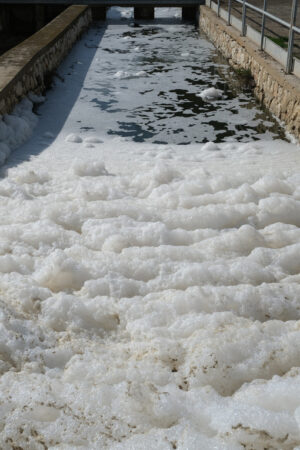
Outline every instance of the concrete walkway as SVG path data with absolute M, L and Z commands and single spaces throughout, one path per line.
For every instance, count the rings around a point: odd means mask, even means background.
M 289 23 L 291 18 L 292 0 L 273 0 L 268 2 L 267 11 L 277 16 L 283 20 Z M 288 38 L 289 30 L 281 25 L 267 18 L 266 23 L 266 35 L 270 37 L 277 38 L 279 37 Z M 247 23 L 255 29 L 259 31 L 261 28 L 261 24 L 262 20 L 261 15 L 248 9 L 247 14 Z M 233 0 L 232 3 L 232 14 L 241 19 L 242 10 L 242 6 Z M 295 34 L 294 56 L 300 59 L 300 35 Z M 256 7 L 263 8 L 263 0 L 247 0 Z M 296 24 L 300 28 L 300 7 L 299 5 Z M 227 9 L 228 5 L 228 0 L 221 0 L 221 4 L 224 9 Z

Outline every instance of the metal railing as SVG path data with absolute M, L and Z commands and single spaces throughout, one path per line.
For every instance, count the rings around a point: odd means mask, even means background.
M 297 10 L 298 4 L 298 0 L 293 0 L 291 13 L 291 17 L 290 22 L 286 22 L 277 16 L 267 11 L 267 0 L 264 1 L 263 9 L 255 6 L 245 0 L 228 0 L 228 14 L 227 21 L 228 25 L 231 25 L 232 7 L 233 1 L 241 5 L 242 5 L 242 35 L 245 36 L 246 34 L 246 30 L 247 10 L 248 8 L 262 15 L 262 19 L 260 33 L 261 33 L 260 46 L 261 50 L 264 50 L 265 29 L 266 19 L 267 18 L 281 25 L 289 30 L 288 45 L 287 51 L 286 68 L 286 73 L 291 73 L 293 69 L 293 59 L 294 37 L 295 33 L 300 34 L 300 29 L 296 25 Z M 217 13 L 220 17 L 221 0 L 217 0 Z M 212 4 L 212 0 L 210 0 L 210 8 Z

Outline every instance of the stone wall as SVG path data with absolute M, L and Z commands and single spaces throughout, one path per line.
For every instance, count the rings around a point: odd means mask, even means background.
M 217 16 L 211 9 L 205 6 L 200 6 L 200 12 L 199 25 L 220 52 L 228 59 L 230 64 L 235 68 L 241 68 L 246 70 L 250 70 L 256 85 L 255 90 L 255 94 L 262 103 L 275 115 L 286 124 L 287 131 L 292 134 L 298 139 L 300 138 L 300 81 L 295 75 L 287 75 L 281 65 L 274 60 L 268 55 L 262 51 L 246 37 L 242 37 L 239 32 L 232 27 L 227 25 L 225 21 Z
M 11 112 L 17 103 L 30 92 L 40 94 L 44 92 L 47 82 L 55 70 L 68 53 L 73 45 L 84 30 L 88 28 L 92 20 L 92 14 L 90 8 L 86 6 L 71 6 L 63 12 L 51 22 L 32 36 L 0 57 L 0 115 Z

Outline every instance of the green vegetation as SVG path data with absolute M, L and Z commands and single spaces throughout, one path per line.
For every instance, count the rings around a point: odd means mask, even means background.
M 240 77 L 248 80 L 253 78 L 252 75 L 251 71 L 250 69 L 238 68 L 236 70 L 235 68 L 235 73 Z
M 238 68 L 233 68 L 234 71 L 237 77 L 237 79 L 241 85 L 241 86 L 245 87 L 246 86 L 251 89 L 254 87 L 255 87 L 255 83 L 254 78 L 252 74 L 250 69 Z
M 277 37 L 265 36 L 267 37 L 276 44 L 282 48 L 287 48 L 288 46 L 288 37 L 280 36 L 281 37 Z

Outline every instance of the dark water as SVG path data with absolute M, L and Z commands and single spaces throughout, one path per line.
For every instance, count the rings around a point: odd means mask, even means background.
M 95 78 L 85 82 L 83 99 L 90 103 L 94 120 L 101 124 L 105 134 L 124 137 L 135 142 L 172 143 L 180 144 L 199 143 L 210 141 L 221 142 L 229 140 L 245 141 L 259 139 L 285 138 L 284 131 L 267 111 L 259 105 L 253 94 L 253 87 L 247 73 L 237 74 L 231 69 L 226 61 L 194 26 L 171 18 L 163 24 L 159 21 L 132 27 L 132 20 L 116 20 L 108 24 L 97 52 L 97 60 L 94 68 Z M 222 99 L 214 101 L 207 101 L 198 96 L 204 89 L 214 87 L 223 91 Z M 94 127 L 83 121 L 81 130 L 90 130 Z M 91 34 L 85 45 L 89 47 L 93 46 L 93 37 Z

